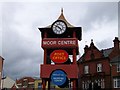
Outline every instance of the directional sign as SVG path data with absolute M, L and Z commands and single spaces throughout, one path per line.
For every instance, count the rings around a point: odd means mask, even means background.
M 51 81 L 56 85 L 61 86 L 65 84 L 67 79 L 65 72 L 61 70 L 57 70 L 53 71 L 53 73 L 51 75 Z

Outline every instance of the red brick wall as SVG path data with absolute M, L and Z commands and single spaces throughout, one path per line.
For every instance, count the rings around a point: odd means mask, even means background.
M 97 75 L 97 64 L 100 63 L 102 64 L 102 72 L 104 72 L 104 76 L 103 76 L 105 80 L 105 88 L 110 88 L 111 83 L 110 78 L 110 70 L 109 59 L 108 58 L 104 58 L 104 60 L 102 57 L 101 59 L 97 59 L 93 61 L 89 62 L 86 62 L 81 64 L 79 63 L 78 67 L 79 65 L 79 71 L 80 77 L 84 75 L 84 65 L 89 65 L 89 72 L 92 76 L 93 78 L 96 73 Z M 80 84 L 78 85 L 80 89 L 82 85 L 81 81 L 77 84 Z
M 112 73 L 112 76 L 120 76 L 120 72 L 117 72 L 117 65 L 115 64 L 113 64 L 111 69 Z
M 100 63 L 102 64 L 102 68 L 103 72 L 107 73 L 105 74 L 110 74 L 110 69 L 109 60 L 107 58 L 102 60 L 97 60 L 97 59 L 93 61 L 84 63 L 83 64 L 79 64 L 79 72 L 80 74 L 84 74 L 84 67 L 85 65 L 89 65 L 89 72 L 92 74 L 97 73 L 97 64 Z
M 94 51 L 93 49 L 94 57 L 95 55 L 94 59 L 97 59 L 102 57 L 102 53 L 96 49 Z M 88 51 L 85 56 L 86 57 L 84 57 L 86 61 L 91 60 L 91 53 L 93 52 L 89 51 Z

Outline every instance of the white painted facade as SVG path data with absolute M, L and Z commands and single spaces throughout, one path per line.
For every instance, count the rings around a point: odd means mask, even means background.
M 9 77 L 8 76 L 4 79 L 2 79 L 2 88 L 10 88 L 14 85 L 15 81 Z

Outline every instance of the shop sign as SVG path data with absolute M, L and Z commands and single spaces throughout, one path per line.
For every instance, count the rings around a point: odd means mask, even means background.
M 48 38 L 50 39 L 46 38 L 42 40 L 42 47 L 45 48 L 54 48 L 52 47 L 56 48 L 63 47 L 71 48 L 78 47 L 78 44 L 77 39 L 73 38 L 69 39 L 70 38 L 62 39 L 52 39 Z
M 64 50 L 54 50 L 50 55 L 50 59 L 55 63 L 63 63 L 67 61 L 69 56 L 67 52 Z

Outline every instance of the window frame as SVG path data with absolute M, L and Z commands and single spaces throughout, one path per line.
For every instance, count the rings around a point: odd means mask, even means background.
M 117 72 L 120 72 L 120 63 L 118 63 L 117 66 Z
M 84 74 L 89 74 L 89 65 L 84 65 Z M 87 67 L 87 68 L 86 69 L 86 67 Z
M 102 63 L 97 63 L 97 72 L 102 72 Z
M 120 83 L 120 78 L 114 78 L 113 80 L 114 84 L 113 82 L 114 86 L 114 88 L 120 88 L 120 84 L 119 85 L 118 87 L 118 81 Z

